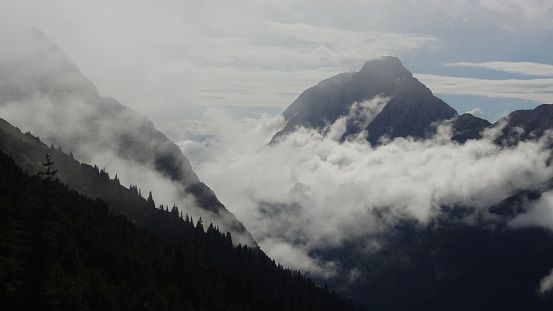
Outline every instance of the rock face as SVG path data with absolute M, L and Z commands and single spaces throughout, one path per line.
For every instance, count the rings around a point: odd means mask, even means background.
M 255 245 L 255 241 L 240 222 L 221 204 L 212 191 L 198 179 L 189 162 L 178 147 L 163 134 L 157 130 L 151 121 L 139 113 L 122 105 L 113 98 L 100 96 L 94 84 L 84 76 L 75 64 L 60 49 L 36 29 L 29 32 L 22 32 L 15 45 L 7 45 L 13 52 L 0 54 L 0 112 L 2 117 L 23 130 L 29 130 L 47 143 L 62 146 L 67 152 L 72 151 L 79 161 L 106 166 L 117 162 L 119 169 L 141 172 L 146 170 L 166 181 L 168 184 L 177 185 L 176 203 L 180 204 L 193 196 L 205 221 L 211 220 L 223 230 L 231 231 L 237 242 Z
M 348 122 L 343 138 L 361 133 L 365 129 L 368 133 L 367 140 L 372 144 L 376 144 L 382 135 L 390 138 L 411 136 L 417 138 L 425 138 L 434 133 L 433 123 L 439 121 L 450 119 L 457 116 L 457 112 L 439 98 L 435 97 L 429 89 L 421 83 L 404 67 L 399 59 L 395 57 L 384 57 L 368 61 L 358 73 L 343 73 L 324 81 L 302 93 L 283 113 L 286 123 L 285 128 L 276 134 L 273 141 L 290 132 L 298 126 L 303 126 L 321 129 L 335 122 L 338 118 L 348 116 L 354 104 L 372 100 L 376 98 L 386 98 L 387 102 L 379 113 L 367 124 L 360 122 Z
M 486 120 L 477 117 L 467 113 L 462 115 L 457 118 L 453 125 L 453 135 L 452 139 L 461 143 L 463 143 L 471 139 L 477 139 L 481 138 L 481 132 L 485 129 L 491 126 L 492 124 Z

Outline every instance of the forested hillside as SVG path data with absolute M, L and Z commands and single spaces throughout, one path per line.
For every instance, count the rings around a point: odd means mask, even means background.
M 160 212 L 182 223 L 184 234 L 174 245 L 169 245 L 156 236 L 138 229 L 124 216 L 113 214 L 102 200 L 88 198 L 58 181 L 55 177 L 56 166 L 46 157 L 44 161 L 45 171 L 41 176 L 29 175 L 17 166 L 14 160 L 0 151 L 0 215 L 0 294 L 1 308 L 7 310 L 281 310 L 356 310 L 354 306 L 299 273 L 282 268 L 260 251 L 243 246 L 233 247 L 230 234 L 223 234 L 212 225 L 205 230 L 200 219 L 195 226 L 190 218 L 181 219 L 176 213 Z

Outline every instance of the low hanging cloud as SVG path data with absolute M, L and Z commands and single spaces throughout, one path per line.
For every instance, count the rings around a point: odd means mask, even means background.
M 399 137 L 375 148 L 362 139 L 340 142 L 335 139 L 339 133 L 324 136 L 320 131 L 301 128 L 280 140 L 278 144 L 267 145 L 274 133 L 283 127 L 283 118 L 266 116 L 259 119 L 233 120 L 223 111 L 211 111 L 205 114 L 204 122 L 214 125 L 207 141 L 182 140 L 179 145 L 190 158 L 197 173 L 217 194 L 223 203 L 245 224 L 265 251 L 283 264 L 324 277 L 339 273 L 340 262 L 326 262 L 314 255 L 314 251 L 338 247 L 349 241 L 363 239 L 366 243 L 365 247 L 368 252 L 378 250 L 377 235 L 385 231 L 400 218 L 412 218 L 423 224 L 440 214 L 440 206 L 461 205 L 475 207 L 475 213 L 467 217 L 466 222 L 474 222 L 476 218 L 491 221 L 503 221 L 498 216 L 487 212 L 487 208 L 510 196 L 520 189 L 541 189 L 553 175 L 553 168 L 547 164 L 552 152 L 547 147 L 552 139 L 548 136 L 534 142 L 522 142 L 512 147 L 502 147 L 492 143 L 498 129 L 488 131 L 482 140 L 471 140 L 462 145 L 451 141 L 451 128 L 446 125 L 440 126 L 435 137 L 423 141 Z M 531 214 L 531 209 L 527 217 L 540 216 Z M 384 209 L 388 212 L 378 213 Z
M 553 289 L 553 269 L 552 269 L 549 274 L 542 278 L 539 285 L 538 292 L 540 295 L 544 295 L 551 294 Z
M 523 214 L 519 215 L 510 222 L 511 226 L 516 228 L 525 227 L 536 226 L 548 228 L 553 229 L 553 191 L 548 191 L 543 193 L 538 201 L 534 203 L 531 209 L 527 212 Z
M 175 203 L 181 211 L 197 220 L 201 217 L 205 224 L 212 223 L 224 230 L 228 230 L 235 219 L 224 213 L 215 214 L 198 206 L 195 197 L 186 193 L 183 182 L 172 180 L 157 170 L 151 162 L 151 147 L 143 144 L 140 149 L 131 152 L 140 152 L 140 156 L 132 158 L 121 152 L 123 142 L 120 137 L 128 137 L 132 142 L 140 139 L 140 133 L 146 135 L 151 130 L 144 130 L 149 124 L 143 116 L 129 109 L 110 111 L 110 117 L 105 117 L 106 107 L 95 102 L 88 102 L 81 96 L 71 96 L 67 98 L 49 96 L 33 93 L 22 101 L 0 102 L 0 117 L 7 120 L 25 132 L 29 131 L 34 135 L 38 135 L 42 141 L 49 145 L 61 146 L 66 153 L 72 152 L 75 158 L 81 162 L 105 168 L 113 179 L 116 173 L 123 186 L 136 185 L 145 198 L 151 190 L 157 206 L 162 205 L 171 208 Z M 238 244 L 252 244 L 249 235 L 233 231 L 233 241 Z M 191 183 L 196 181 L 197 177 L 190 175 L 186 180 Z M 129 150 L 136 147 L 132 145 L 125 147 Z M 152 147 L 159 142 L 151 140 Z
M 360 102 L 353 103 L 349 110 L 348 115 L 338 118 L 333 124 L 329 125 L 325 131 L 325 137 L 338 141 L 340 141 L 346 130 L 348 124 L 360 129 L 366 128 L 373 119 L 381 112 L 385 105 L 389 102 L 390 98 L 386 97 L 377 96 L 373 99 Z
M 84 163 L 95 164 L 107 170 L 113 179 L 116 173 L 122 184 L 128 187 L 130 184 L 137 185 L 141 188 L 143 195 L 147 195 L 151 190 L 158 204 L 170 205 L 183 203 L 182 185 L 163 176 L 152 167 L 148 165 L 138 165 L 136 161 L 121 156 L 114 152 L 119 141 L 115 134 L 119 134 L 125 129 L 136 129 L 143 125 L 142 119 L 138 118 L 135 112 L 129 110 L 118 113 L 119 123 L 97 117 L 102 114 L 102 109 L 98 106 L 87 102 L 78 97 L 71 97 L 65 100 L 53 100 L 48 96 L 35 95 L 22 101 L 16 101 L 0 104 L 0 116 L 19 128 L 24 132 L 29 131 L 33 134 L 39 136 L 42 141 L 49 145 L 61 146 L 67 153 L 72 152 L 76 159 Z M 86 140 L 82 137 L 89 137 L 90 133 L 95 133 L 94 139 Z

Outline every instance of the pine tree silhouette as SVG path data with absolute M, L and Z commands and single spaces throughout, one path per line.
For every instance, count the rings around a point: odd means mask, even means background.
M 39 177 L 43 177 L 43 179 L 47 181 L 52 181 L 57 172 L 58 171 L 53 169 L 54 162 L 50 160 L 50 155 L 46 153 L 45 158 L 46 158 L 46 162 L 41 164 L 43 165 L 45 169 L 44 171 L 39 173 Z

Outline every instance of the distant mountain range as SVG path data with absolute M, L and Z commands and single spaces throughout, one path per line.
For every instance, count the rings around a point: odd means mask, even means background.
M 492 124 L 488 121 L 469 114 L 460 115 L 444 101 L 433 95 L 430 89 L 420 82 L 404 67 L 398 58 L 388 56 L 368 61 L 359 72 L 338 74 L 304 91 L 282 114 L 286 122 L 284 128 L 274 136 L 272 142 L 276 142 L 282 136 L 292 132 L 298 127 L 312 128 L 324 131 L 341 118 L 345 118 L 346 125 L 342 140 L 362 134 L 370 144 L 378 145 L 381 138 L 411 137 L 417 139 L 429 138 L 436 133 L 436 124 L 448 120 L 452 121 L 453 134 L 452 139 L 462 143 L 470 139 L 479 139 L 483 130 L 494 126 L 501 122 L 508 121 L 497 141 L 503 140 L 536 138 L 542 135 L 544 131 L 553 127 L 553 106 L 544 104 L 533 110 L 524 110 L 516 111 Z

